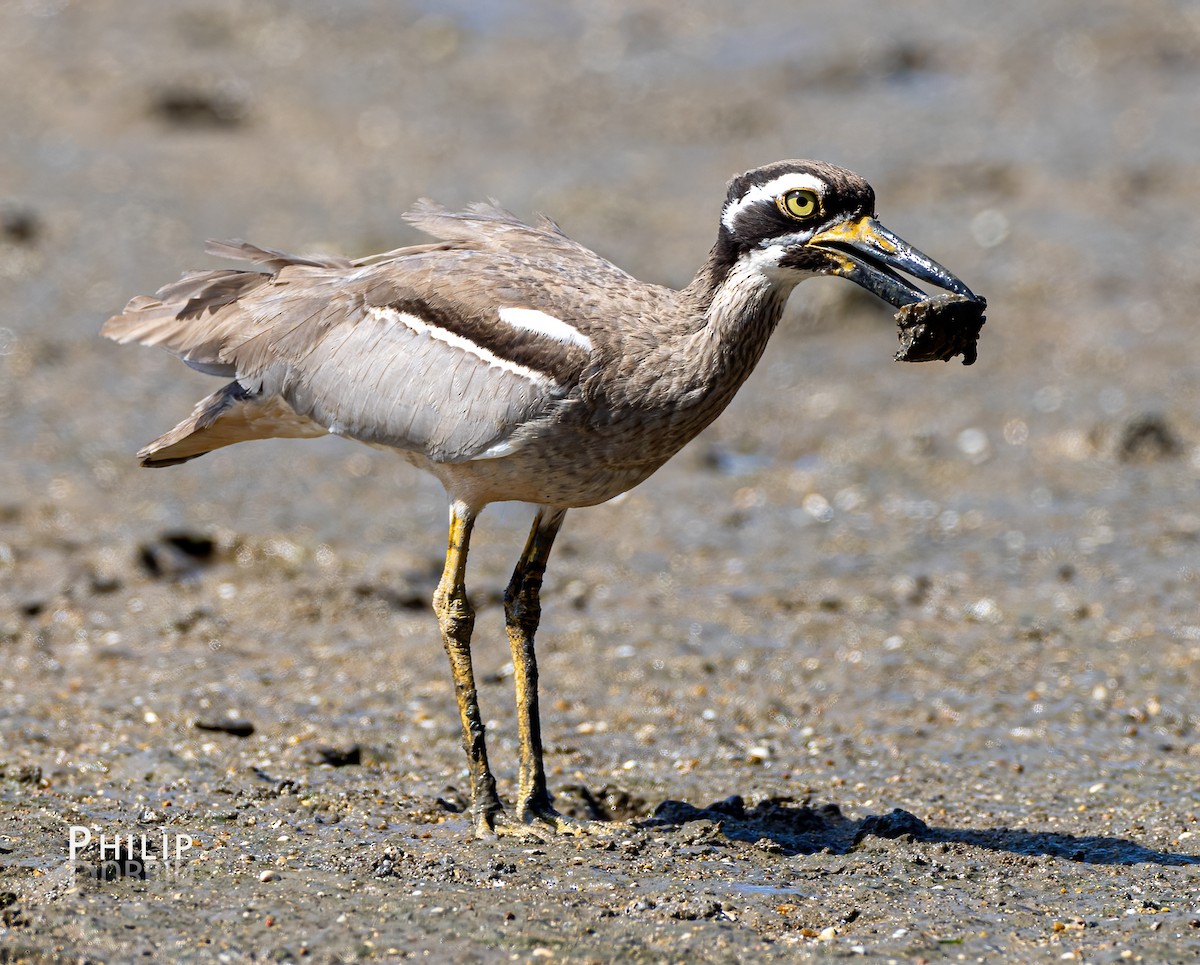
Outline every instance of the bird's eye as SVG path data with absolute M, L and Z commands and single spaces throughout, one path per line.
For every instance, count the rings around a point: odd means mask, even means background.
M 806 220 L 820 213 L 820 207 L 818 195 L 811 190 L 797 189 L 788 192 L 778 198 L 777 204 L 782 213 L 794 219 Z

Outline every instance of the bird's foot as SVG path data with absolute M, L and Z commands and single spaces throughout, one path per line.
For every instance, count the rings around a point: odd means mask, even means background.
M 508 812 L 502 811 L 491 815 L 486 821 L 477 822 L 476 837 L 483 839 L 502 837 L 508 837 L 545 843 L 553 836 L 543 825 L 527 824 Z
M 472 809 L 475 837 L 482 840 L 489 840 L 501 837 L 512 837 L 543 842 L 547 841 L 551 836 L 548 830 L 542 826 L 522 821 L 497 802 L 485 808 L 476 807 Z
M 561 814 L 548 804 L 538 807 L 526 806 L 516 815 L 501 809 L 489 811 L 476 819 L 476 837 L 483 839 L 499 837 L 512 837 L 546 842 L 557 836 L 588 836 L 611 837 L 617 832 L 613 826 L 600 822 L 577 819 Z
M 526 803 L 520 810 L 520 817 L 527 825 L 540 826 L 557 835 L 611 837 L 617 832 L 613 826 L 603 822 L 579 819 L 561 814 L 549 802 L 539 804 Z

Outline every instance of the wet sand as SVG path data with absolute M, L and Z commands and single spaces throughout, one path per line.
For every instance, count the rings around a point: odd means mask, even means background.
M 845 5 L 820 14 L 788 4 L 631 4 L 612 14 L 585 4 L 162 4 L 39 0 L 0 11 L 0 299 L 0 961 L 498 961 L 1194 961 L 1200 954 L 1200 410 L 1195 229 L 1200 20 L 1173 4 Z M 421 194 L 455 205 L 492 195 L 524 216 L 540 211 L 641 278 L 684 285 L 710 245 L 728 175 L 789 155 L 826 157 L 870 178 L 886 225 L 951 268 L 990 301 L 976 365 L 897 363 L 893 315 L 843 281 L 805 282 L 760 367 L 727 413 L 673 462 L 620 502 L 569 515 L 547 578 L 540 645 L 547 766 L 561 807 L 615 823 L 612 838 L 481 842 L 470 837 L 452 686 L 428 603 L 444 549 L 445 500 L 438 485 L 389 456 L 335 439 L 243 445 L 168 471 L 139 470 L 132 455 L 217 384 L 159 353 L 99 342 L 96 328 L 127 299 L 204 265 L 203 239 L 237 237 L 287 249 L 365 254 L 415 240 L 398 213 Z M 481 520 L 468 577 L 477 609 L 476 666 L 502 795 L 516 789 L 516 729 L 500 595 L 532 514 L 525 506 L 491 506 Z M 71 863 L 71 827 L 94 835 Z M 134 834 L 137 855 L 99 849 Z

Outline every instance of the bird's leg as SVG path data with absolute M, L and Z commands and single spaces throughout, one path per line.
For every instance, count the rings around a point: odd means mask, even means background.
M 538 677 L 534 641 L 541 615 L 540 591 L 550 550 L 565 516 L 565 508 L 538 511 L 524 550 L 505 593 L 506 624 L 513 660 L 520 744 L 519 790 L 516 816 L 523 822 L 544 824 L 557 832 L 577 834 L 604 827 L 572 820 L 558 813 L 553 807 L 546 781 L 543 759 L 538 702 Z
M 472 666 L 470 643 L 474 622 L 474 612 L 467 598 L 465 586 L 465 570 L 470 537 L 476 513 L 464 504 L 455 502 L 451 508 L 448 546 L 444 570 L 433 600 L 445 648 L 450 661 L 463 732 L 463 745 L 468 758 L 471 781 L 472 813 L 477 835 L 483 836 L 491 832 L 496 818 L 503 810 L 488 763 L 485 742 L 485 727 L 480 713 Z
M 553 813 L 552 802 L 547 788 L 543 762 L 538 701 L 538 678 L 534 641 L 541 615 L 540 592 L 549 553 L 565 514 L 565 510 L 539 511 L 504 596 L 506 624 L 513 660 L 520 745 L 518 816 L 524 821 L 531 821 Z

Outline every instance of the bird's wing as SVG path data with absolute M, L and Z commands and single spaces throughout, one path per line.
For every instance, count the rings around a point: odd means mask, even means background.
M 518 428 L 552 412 L 571 393 L 592 354 L 588 326 L 597 324 L 582 278 L 605 287 L 607 275 L 629 277 L 546 222 L 532 227 L 489 205 L 454 214 L 424 202 L 409 215 L 411 221 L 443 240 L 359 260 L 301 257 L 237 242 L 210 246 L 210 252 L 254 262 L 268 270 L 193 272 L 151 297 L 139 296 L 105 325 L 102 333 L 117 340 L 163 346 L 200 371 L 234 377 L 244 390 L 257 397 L 279 396 L 301 415 L 332 431 L 368 442 L 421 452 L 435 461 L 456 462 L 484 456 L 502 445 Z

